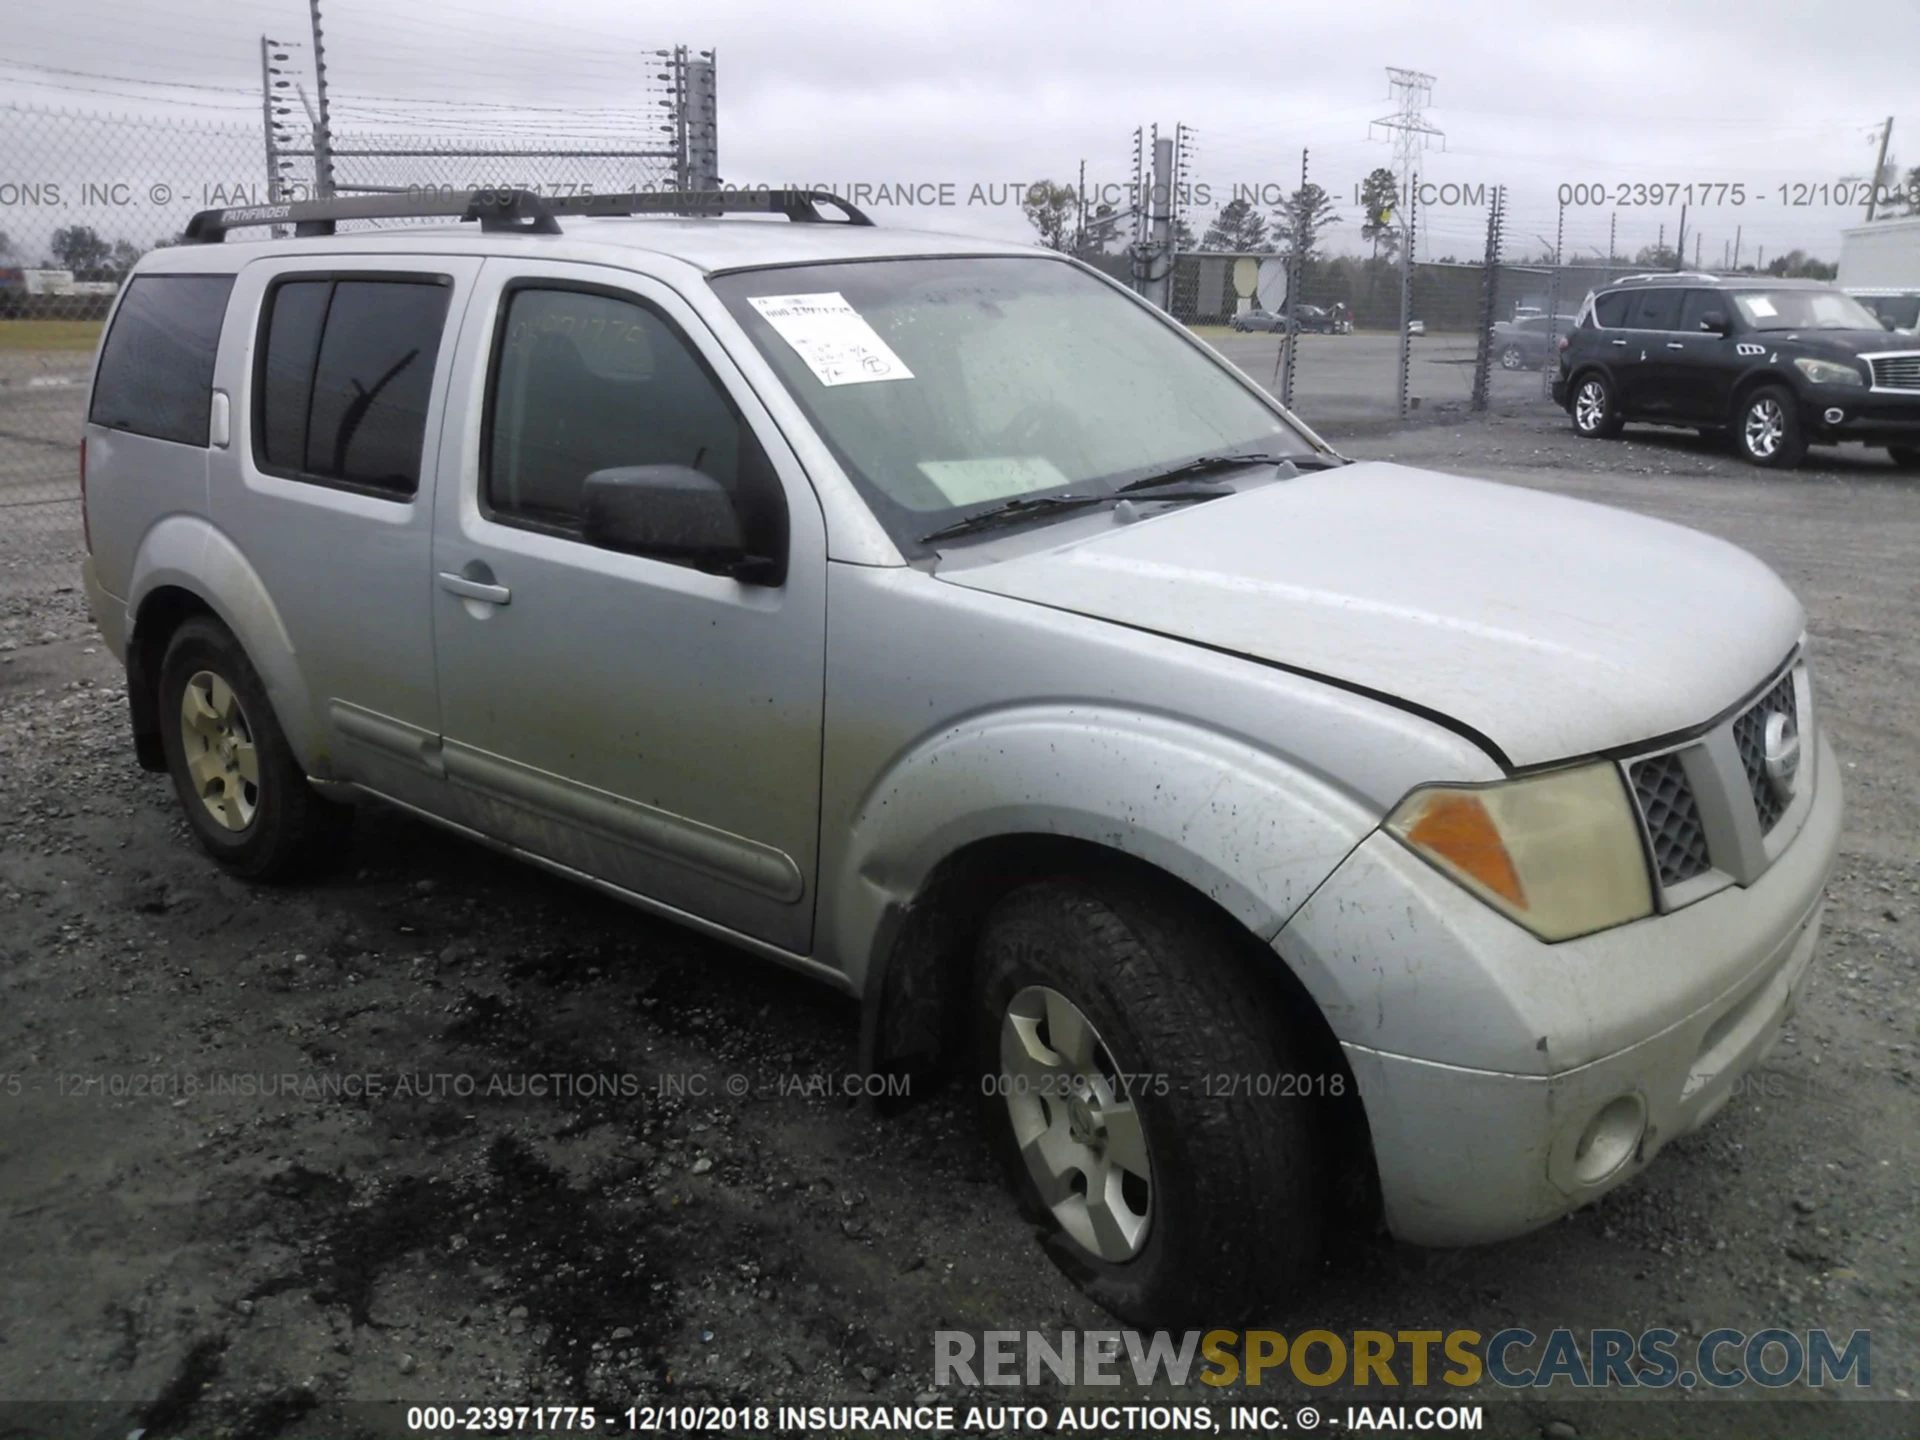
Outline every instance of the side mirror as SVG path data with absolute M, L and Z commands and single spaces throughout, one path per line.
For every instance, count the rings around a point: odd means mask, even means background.
M 1894 318 L 1890 316 L 1881 318 L 1882 327 L 1889 331 L 1895 331 L 1899 328 Z
M 1700 321 L 1700 331 L 1726 336 L 1732 334 L 1732 326 L 1730 318 L 1726 312 L 1717 310 L 1704 312 Z
M 695 568 L 755 582 L 769 562 L 748 555 L 733 498 L 717 480 L 690 467 L 678 465 L 644 465 L 607 468 L 589 474 L 582 485 L 582 538 L 604 548 L 689 564 Z

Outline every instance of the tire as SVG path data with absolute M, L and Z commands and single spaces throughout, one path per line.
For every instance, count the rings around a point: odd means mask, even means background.
M 1798 414 L 1796 396 L 1783 386 L 1767 385 L 1756 388 L 1742 399 L 1732 432 L 1735 451 L 1750 463 L 1763 468 L 1786 469 L 1798 465 L 1806 452 L 1807 442 Z
M 1502 368 L 1509 371 L 1516 371 L 1526 368 L 1526 358 L 1520 347 L 1516 345 L 1508 345 L 1501 351 L 1500 362 Z
M 1263 991 L 1225 924 L 1176 893 L 1129 877 L 1046 881 L 1015 890 L 1001 900 L 986 921 L 977 956 L 975 1026 L 982 1066 L 984 1118 L 1022 1205 L 1052 1259 L 1092 1300 L 1130 1323 L 1172 1327 L 1270 1313 L 1296 1298 L 1317 1265 L 1327 1173 L 1309 1099 L 1224 1092 L 1209 1076 L 1276 1076 L 1307 1071 L 1306 1053 L 1265 1005 Z M 1112 1159 L 1124 1145 L 1137 1163 Z M 1106 1203 L 1087 1203 L 1096 1188 Z
M 205 849 L 228 871 L 243 878 L 266 881 L 287 879 L 314 869 L 339 855 L 351 823 L 351 808 L 326 801 L 310 785 L 274 715 L 263 684 L 235 637 L 216 620 L 195 616 L 180 626 L 166 649 L 159 680 L 159 715 L 168 768 L 189 822 Z
M 1909 471 L 1920 470 L 1920 447 L 1889 446 L 1888 453 L 1890 459 L 1896 468 Z
M 1576 433 L 1585 438 L 1614 438 L 1620 433 L 1624 423 L 1610 381 L 1598 371 L 1590 371 L 1577 378 L 1573 386 L 1569 409 Z

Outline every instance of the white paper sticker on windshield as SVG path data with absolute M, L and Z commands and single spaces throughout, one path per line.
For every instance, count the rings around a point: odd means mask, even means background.
M 862 316 L 837 291 L 811 294 L 751 297 L 749 301 L 806 363 L 822 384 L 829 386 L 914 378 L 909 369 Z
M 1758 317 L 1772 317 L 1777 315 L 1777 310 L 1771 300 L 1763 296 L 1752 296 L 1747 298 L 1747 304 L 1753 314 Z
M 954 506 L 964 506 L 991 500 L 1006 499 L 1067 485 L 1067 477 L 1045 458 L 1037 456 L 1010 456 L 948 461 L 921 461 L 918 467 Z

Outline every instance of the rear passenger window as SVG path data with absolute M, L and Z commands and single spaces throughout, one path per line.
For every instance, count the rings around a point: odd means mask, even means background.
M 212 377 L 232 276 L 148 275 L 132 279 L 117 311 L 101 357 L 89 414 L 92 423 L 149 437 L 202 447 L 207 446 Z
M 1597 326 L 1608 328 L 1624 328 L 1631 295 L 1625 292 L 1614 292 L 1599 296 L 1594 303 L 1594 321 Z
M 270 294 L 264 317 L 256 403 L 255 464 L 271 473 L 404 498 L 418 490 L 427 405 L 448 303 L 449 285 L 437 279 L 301 278 L 280 282 Z
M 1655 330 L 1672 330 L 1677 328 L 1678 313 L 1683 292 L 1677 289 L 1659 288 L 1638 293 L 1629 321 L 1629 328 Z

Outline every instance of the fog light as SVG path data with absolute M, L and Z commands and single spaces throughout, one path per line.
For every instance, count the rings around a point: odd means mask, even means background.
M 1573 1158 L 1573 1168 L 1578 1181 L 1588 1185 L 1600 1183 L 1618 1171 L 1636 1151 L 1645 1127 L 1646 1113 L 1644 1102 L 1636 1093 L 1615 1098 L 1594 1115 L 1577 1143 Z
M 1830 407 L 1824 411 L 1823 420 L 1830 425 L 1837 425 L 1843 422 L 1845 418 L 1845 412 L 1839 407 Z

